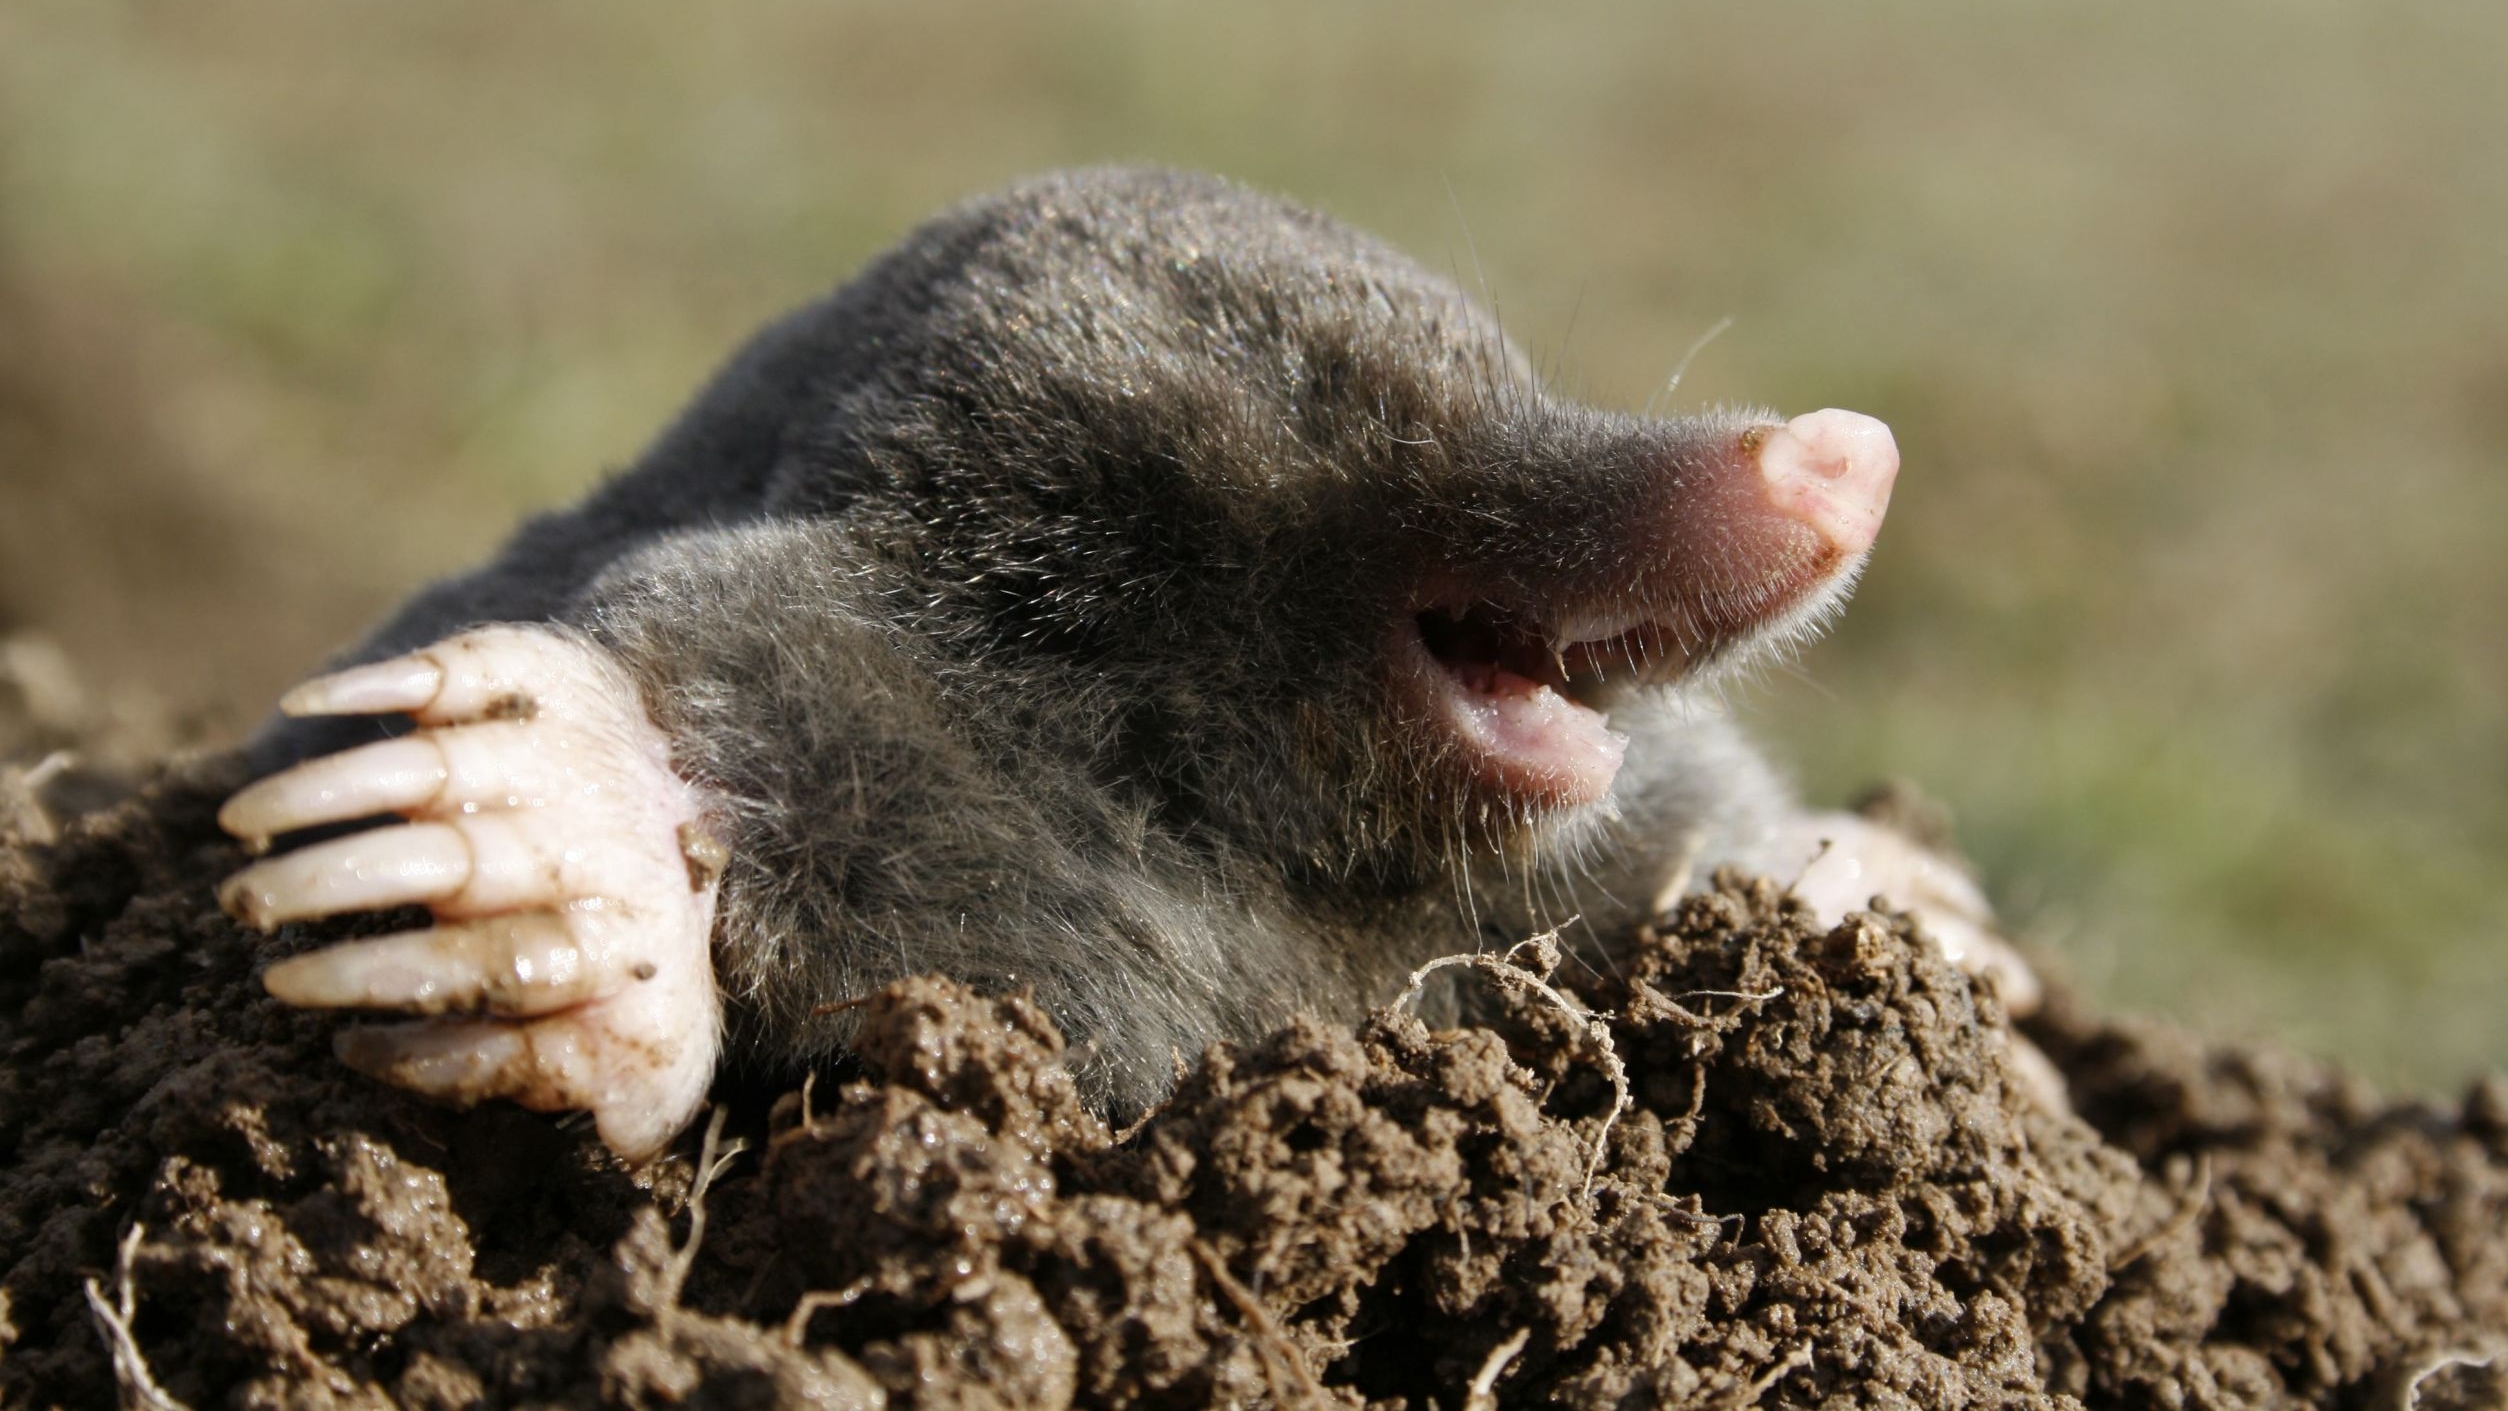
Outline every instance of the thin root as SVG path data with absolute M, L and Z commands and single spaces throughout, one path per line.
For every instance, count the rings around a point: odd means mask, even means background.
M 2190 1228 L 2210 1206 L 2212 1170 L 2209 1154 L 2204 1154 L 2197 1157 L 2197 1165 L 2188 1195 L 2177 1212 L 2164 1224 L 2138 1241 L 2109 1265 L 2111 1273 L 2121 1272 Z
M 1813 1352 L 1809 1343 L 1803 1343 L 1794 1347 L 1783 1360 L 1756 1379 L 1730 1404 L 1735 1410 L 1755 1406 L 1770 1388 L 1793 1371 L 1812 1364 Z
M 144 1231 L 136 1222 L 123 1234 L 115 1266 L 115 1298 L 108 1304 L 98 1280 L 91 1278 L 85 1281 L 85 1295 L 99 1332 L 107 1343 L 124 1411 L 190 1411 L 187 1406 L 163 1390 L 156 1382 L 130 1327 L 136 1310 L 134 1264 Z
M 788 1345 L 797 1349 L 804 1346 L 808 1323 L 819 1311 L 850 1306 L 870 1289 L 872 1281 L 867 1275 L 839 1290 L 816 1290 L 804 1293 L 789 1314 L 784 1327 L 784 1338 Z
M 720 1140 L 729 1109 L 715 1106 L 700 1147 L 695 1175 L 687 1203 L 689 1224 L 686 1238 L 673 1252 L 664 1270 L 664 1306 L 675 1309 L 702 1242 L 706 1223 L 705 1198 L 714 1180 L 731 1161 L 746 1150 L 746 1143 L 736 1140 L 723 1148 Z
M 1783 996 L 1786 990 L 1780 986 L 1759 992 L 1713 989 L 1702 989 L 1683 992 L 1678 998 L 1685 999 L 1708 997 L 1730 998 L 1752 1002 L 1767 1002 Z
M 1520 1327 L 1510 1337 L 1493 1349 L 1469 1384 L 1463 1411 L 1496 1411 L 1495 1384 L 1506 1368 L 1528 1343 L 1530 1327 Z
M 1533 991 L 1568 1016 L 1595 1048 L 1616 1098 L 1595 1137 L 1585 1172 L 1583 1193 L 1588 1199 L 1608 1147 L 1609 1133 L 1633 1100 L 1625 1065 L 1617 1054 L 1610 1032 L 1600 1016 L 1576 1006 L 1547 982 L 1546 975 L 1557 967 L 1557 928 L 1513 946 L 1501 957 L 1479 954 L 1458 954 L 1434 959 L 1412 972 L 1404 990 L 1389 1007 L 1397 1010 L 1417 1002 L 1428 976 L 1441 969 L 1458 966 L 1484 971 L 1504 986 Z M 1515 963 L 1514 957 L 1529 945 L 1545 968 L 1538 974 Z
M 1327 1399 L 1299 1350 L 1260 1301 L 1228 1270 L 1222 1257 L 1206 1242 L 1196 1237 L 1188 1243 L 1191 1253 L 1255 1333 L 1255 1348 L 1263 1361 L 1267 1379 L 1271 1381 L 1275 1402 L 1287 1404 L 1279 1395 L 1280 1367 L 1284 1363 L 1294 1383 L 1310 1404 Z

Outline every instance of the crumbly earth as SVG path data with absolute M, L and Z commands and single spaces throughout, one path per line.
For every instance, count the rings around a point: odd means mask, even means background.
M 66 795 L 93 808 L 108 784 L 14 771 L 1 780 L 0 1068 L 0 1402 L 263 1407 L 549 1405 L 1069 1406 L 2420 1406 L 2508 1406 L 2508 1307 L 2508 1079 L 2486 1079 L 2453 1106 L 2388 1102 L 2311 1062 L 2089 1014 L 2060 996 L 2029 1029 L 2064 1076 L 2080 1119 L 2045 1112 L 2014 1082 L 2000 1004 L 1893 918 L 1857 918 L 1823 933 L 1774 885 L 1732 877 L 1647 931 L 1621 976 L 1557 970 L 1555 990 L 1600 1014 L 1604 1041 L 1516 970 L 1468 973 L 1494 995 L 1489 1026 L 1438 1032 L 1393 1009 L 1354 1029 L 1305 1023 L 1192 1061 L 1173 1101 L 1135 1132 L 1111 1134 L 1078 1106 L 1056 1035 L 1036 1009 L 926 978 L 869 998 L 859 1062 L 794 1091 L 726 1090 L 712 1183 L 697 1197 L 698 1139 L 643 1171 L 620 1166 L 587 1131 L 502 1106 L 452 1113 L 363 1080 L 330 1058 L 331 1020 L 266 1000 L 257 971 L 344 928 L 243 933 L 217 912 L 210 887 L 241 860 L 210 819 L 235 770 L 215 759 L 167 768 L 126 797 L 63 824 Z

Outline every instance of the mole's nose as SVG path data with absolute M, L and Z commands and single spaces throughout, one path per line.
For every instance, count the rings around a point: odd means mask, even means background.
M 1847 410 L 1825 409 L 1795 417 L 1783 427 L 1764 432 L 1754 449 L 1769 501 L 1778 512 L 1814 529 L 1841 555 L 1859 554 L 1870 546 L 1884 517 L 1900 460 L 1890 429 L 1878 419 Z

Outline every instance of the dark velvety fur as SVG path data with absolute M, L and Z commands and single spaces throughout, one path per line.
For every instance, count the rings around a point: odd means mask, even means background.
M 810 1011 L 926 969 L 1033 993 L 1074 1039 L 1083 1081 L 1114 1112 L 1131 1112 L 1165 1092 L 1177 1053 L 1268 1029 L 1299 1009 L 1344 1019 L 1392 996 L 1413 966 L 1573 917 L 1608 935 L 1687 860 L 1759 862 L 1788 800 L 1748 746 L 1689 697 L 1647 692 L 1611 712 L 1632 742 L 1610 803 L 1559 817 L 1474 803 L 1441 739 L 1388 681 L 1387 638 L 1441 592 L 1531 609 L 1607 597 L 1713 617 L 1749 609 L 1717 576 L 1715 526 L 1673 517 L 1685 468 L 1734 436 L 1738 418 L 1638 421 L 1553 400 L 1482 312 L 1446 281 L 1330 220 L 1212 178 L 1100 169 L 1047 178 L 939 217 L 836 293 L 763 331 L 637 465 L 572 509 L 533 521 L 492 564 L 420 595 L 351 658 L 373 659 L 484 621 L 551 621 L 588 633 L 632 668 L 686 775 L 709 791 L 730 856 L 715 940 L 739 1059 L 789 1065 L 842 1046 L 847 1020 Z M 339 745 L 338 730 L 277 726 L 262 742 L 266 764 Z

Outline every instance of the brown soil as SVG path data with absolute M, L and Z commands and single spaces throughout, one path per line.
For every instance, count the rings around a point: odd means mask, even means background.
M 2456 1107 L 2392 1104 L 2305 1060 L 2092 1016 L 2060 1000 L 2029 1029 L 2063 1074 L 2080 1119 L 2048 1112 L 2015 1084 L 1999 1004 L 1888 918 L 1819 931 L 1772 885 L 1734 878 L 1650 931 L 1624 979 L 1575 986 L 1605 1018 L 1605 1044 L 1518 974 L 1471 976 L 1497 993 L 1492 1026 L 1440 1032 L 1391 1010 L 1354 1029 L 1302 1023 L 1250 1049 L 1212 1049 L 1146 1127 L 1118 1138 L 1078 1108 L 1051 1029 L 1031 1007 L 918 980 L 871 1000 L 859 1066 L 796 1092 L 726 1091 L 715 1179 L 696 1201 L 697 1144 L 642 1172 L 622 1169 L 581 1128 L 501 1107 L 450 1113 L 364 1082 L 330 1059 L 332 1022 L 263 999 L 258 969 L 333 932 L 241 933 L 210 902 L 210 883 L 240 862 L 209 819 L 232 766 L 213 760 L 171 768 L 125 800 L 56 827 L 59 812 L 105 802 L 110 780 L 0 779 L 0 1029 L 0 1395 L 9 1405 L 464 1406 L 511 1403 L 874 1406 L 1244 1405 L 2413 1406 L 2508 1406 L 2508 1304 L 2508 1079 L 2484 1081 Z

